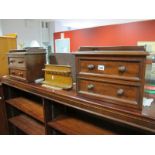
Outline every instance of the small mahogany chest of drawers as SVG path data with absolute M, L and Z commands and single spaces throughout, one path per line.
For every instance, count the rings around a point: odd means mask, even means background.
M 21 80 L 27 82 L 32 82 L 37 79 L 40 78 L 42 78 L 44 74 L 43 73 L 42 69 L 44 68 L 45 62 L 45 50 L 42 48 L 37 48 L 39 49 L 33 48 L 28 48 L 30 49 L 18 50 L 14 50 L 10 51 L 8 55 L 9 71 L 9 75 L 11 78 L 15 78 L 19 80 Z
M 146 53 L 144 47 L 128 46 L 130 47 L 81 47 L 79 52 L 75 53 L 76 62 L 77 88 L 77 93 L 80 95 L 92 99 L 99 100 L 101 101 L 97 103 L 108 103 L 126 108 L 140 110 L 142 109 L 143 93 L 144 90 L 145 64 L 147 52 Z

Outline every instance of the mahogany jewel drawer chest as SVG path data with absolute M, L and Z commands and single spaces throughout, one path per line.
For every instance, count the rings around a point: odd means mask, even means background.
M 43 73 L 42 69 L 44 68 L 45 62 L 45 49 L 41 48 L 27 48 L 29 49 L 19 50 L 14 50 L 10 51 L 8 55 L 9 69 L 9 73 L 10 77 L 27 82 L 32 82 L 37 79 L 43 77 Z
M 79 52 L 75 53 L 77 71 L 76 69 L 77 79 L 77 93 L 81 96 L 110 103 L 122 106 L 128 108 L 133 108 L 138 110 L 142 110 L 142 105 L 144 86 L 145 64 L 147 52 L 146 53 L 144 47 L 135 47 L 132 46 L 128 47 L 81 47 Z

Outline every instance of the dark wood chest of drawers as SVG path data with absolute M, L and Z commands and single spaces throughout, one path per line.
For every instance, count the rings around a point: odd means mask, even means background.
M 132 109 L 133 108 L 138 110 L 142 110 L 142 105 L 144 85 L 145 64 L 147 52 L 146 54 L 144 47 L 101 47 L 97 48 L 89 47 L 82 47 L 80 52 L 77 52 L 76 54 L 77 80 L 77 93 L 82 96 L 101 101 L 107 102 L 124 107 Z
M 10 77 L 27 82 L 32 82 L 37 79 L 43 77 L 43 73 L 42 69 L 44 68 L 45 62 L 45 53 L 43 48 L 42 50 L 36 51 L 32 52 L 34 51 L 20 50 L 15 50 L 10 52 L 8 56 L 9 69 L 9 73 Z

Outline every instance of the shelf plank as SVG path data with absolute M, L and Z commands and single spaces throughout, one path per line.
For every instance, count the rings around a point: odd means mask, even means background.
M 45 130 L 44 126 L 37 122 L 31 118 L 25 115 L 21 114 L 21 115 L 16 116 L 9 119 L 10 124 L 11 123 L 18 128 L 24 132 L 29 135 L 45 135 Z
M 59 117 L 55 119 L 52 121 L 48 122 L 48 125 L 54 129 L 55 129 L 65 134 L 72 135 L 110 135 L 117 134 L 113 131 L 109 130 L 105 128 L 102 128 L 98 126 L 95 126 L 95 125 L 88 122 L 86 122 L 77 118 L 65 116 L 59 116 Z
M 44 117 L 43 110 L 43 106 L 39 104 L 38 103 L 27 99 L 22 97 L 16 97 L 18 98 L 14 98 L 12 99 L 6 100 L 6 104 L 7 103 L 16 108 L 27 114 L 40 121 L 44 123 Z

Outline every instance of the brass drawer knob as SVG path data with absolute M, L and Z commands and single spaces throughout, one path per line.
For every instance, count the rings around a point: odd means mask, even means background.
M 88 90 L 92 90 L 94 87 L 94 85 L 92 84 L 90 84 L 87 86 Z
M 119 72 L 124 73 L 126 71 L 126 67 L 124 66 L 119 66 L 118 69 Z
M 124 94 L 124 90 L 122 89 L 118 89 L 117 91 L 117 95 L 120 96 L 122 96 Z
M 88 67 L 89 70 L 91 70 L 95 68 L 96 67 L 92 64 L 89 64 Z

